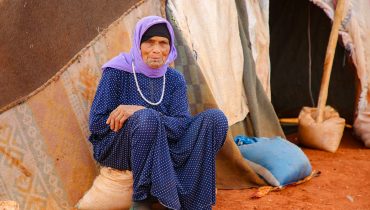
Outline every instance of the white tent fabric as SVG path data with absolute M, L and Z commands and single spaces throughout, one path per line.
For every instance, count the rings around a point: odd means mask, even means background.
M 220 109 L 223 110 L 229 121 L 229 126 L 244 119 L 248 112 L 248 108 L 242 81 L 243 69 L 243 54 L 242 47 L 239 35 L 238 20 L 236 6 L 234 1 L 230 1 L 214 0 L 211 4 L 206 1 L 186 0 L 170 0 L 168 3 L 168 9 L 172 10 L 175 19 L 188 44 L 192 49 L 202 72 Z
M 262 0 L 258 1 L 250 0 L 245 0 L 248 14 L 249 30 L 253 58 L 255 62 L 256 68 L 256 73 L 263 87 L 266 94 L 271 100 L 270 77 L 271 77 L 269 47 L 270 43 L 269 24 L 269 0 Z
M 370 130 L 368 129 L 370 126 L 370 109 L 369 105 L 370 97 L 369 87 L 370 81 L 370 40 L 368 35 L 370 34 L 370 14 L 367 12 L 370 11 L 370 1 L 346 0 L 346 13 L 342 23 L 342 27 L 339 31 L 346 49 L 350 52 L 351 56 L 356 68 L 358 77 L 360 81 L 359 88 L 359 97 L 357 103 L 358 105 L 355 111 L 355 119 L 354 126 L 355 132 L 364 142 L 367 147 L 370 147 Z M 328 16 L 329 18 L 333 19 L 334 13 L 334 1 L 320 0 L 310 0 L 315 4 L 322 8 Z
M 184 0 L 169 0 L 168 7 L 173 13 L 182 33 L 188 44 L 192 49 L 204 76 L 218 105 L 225 113 L 228 118 L 230 125 L 243 120 L 249 111 L 242 83 L 243 65 L 243 53 L 239 33 L 238 20 L 235 2 L 218 0 L 211 3 L 206 1 Z M 258 2 L 251 0 L 245 0 L 247 8 L 249 21 L 249 31 L 251 39 L 253 58 L 255 62 L 257 75 L 263 86 L 264 90 L 269 98 L 271 97 L 270 82 L 269 38 L 269 27 L 268 23 L 269 9 L 269 0 L 262 0 Z

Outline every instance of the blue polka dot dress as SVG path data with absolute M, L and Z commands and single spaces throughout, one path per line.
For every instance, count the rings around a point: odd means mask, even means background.
M 103 73 L 91 108 L 89 125 L 91 133 L 89 140 L 93 144 L 94 158 L 102 165 L 122 170 L 132 170 L 134 179 L 133 188 L 133 200 L 138 201 L 154 196 L 165 206 L 171 209 L 211 209 L 211 205 L 215 204 L 215 155 L 224 143 L 228 127 L 227 119 L 220 110 L 207 110 L 193 117 L 189 113 L 185 79 L 180 73 L 169 67 L 166 73 L 166 80 L 165 93 L 162 103 L 156 106 L 152 106 L 144 101 L 139 94 L 136 87 L 133 74 L 125 71 L 108 68 Z M 123 127 L 117 132 L 112 131 L 106 121 L 110 113 L 120 104 L 131 105 L 140 105 L 146 108 L 136 112 L 125 122 Z M 137 74 L 139 85 L 145 97 L 153 102 L 159 101 L 162 91 L 163 78 L 149 78 L 142 74 Z

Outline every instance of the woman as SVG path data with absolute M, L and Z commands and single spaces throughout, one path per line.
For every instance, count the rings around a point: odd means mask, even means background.
M 153 198 L 158 199 L 161 204 L 170 209 L 211 209 L 211 205 L 215 203 L 215 155 L 224 142 L 228 127 L 227 120 L 223 113 L 218 110 L 208 110 L 195 116 L 190 116 L 186 91 L 186 83 L 183 76 L 174 69 L 170 68 L 169 64 L 174 61 L 177 55 L 174 43 L 174 32 L 168 21 L 160 17 L 154 16 L 142 18 L 136 25 L 132 47 L 129 53 L 122 53 L 103 66 L 103 73 L 92 106 L 90 114 L 90 139 L 94 149 L 94 157 L 101 165 L 121 170 L 131 170 L 133 174 L 133 204 L 131 209 L 150 209 L 150 202 Z

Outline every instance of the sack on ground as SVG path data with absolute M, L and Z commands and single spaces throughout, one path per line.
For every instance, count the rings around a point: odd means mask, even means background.
M 125 209 L 129 209 L 131 205 L 132 195 L 132 191 L 133 181 L 132 172 L 127 170 L 123 171 L 116 170 L 108 167 L 102 167 L 99 175 L 94 181 L 92 186 L 85 194 L 76 206 L 78 209 L 87 210 L 106 210 Z
M 0 210 L 19 210 L 19 204 L 15 201 L 7 200 L 9 201 L 0 201 Z
M 317 108 L 304 107 L 301 111 L 298 118 L 299 119 L 298 136 L 299 144 L 312 148 L 318 149 L 330 152 L 336 152 L 339 146 L 342 137 L 345 124 L 345 119 L 341 118 L 338 113 L 331 106 L 326 106 L 324 110 L 323 122 L 317 124 L 315 121 L 317 113 Z
M 235 142 L 238 146 L 242 155 L 254 171 L 268 183 L 273 186 L 280 187 L 291 184 L 303 179 L 311 174 L 312 168 L 308 158 L 300 148 L 294 144 L 280 137 L 268 138 L 263 138 L 240 136 L 235 137 Z

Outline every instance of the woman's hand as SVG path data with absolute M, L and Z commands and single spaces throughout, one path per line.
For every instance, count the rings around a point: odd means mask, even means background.
M 106 124 L 109 124 L 111 129 L 112 130 L 116 132 L 123 127 L 124 122 L 133 114 L 137 111 L 146 108 L 142 106 L 132 105 L 119 105 L 116 109 L 112 111 L 106 122 Z

